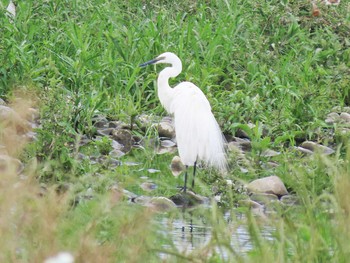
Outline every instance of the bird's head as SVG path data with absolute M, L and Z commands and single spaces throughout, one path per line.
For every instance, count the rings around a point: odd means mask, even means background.
M 181 62 L 178 56 L 171 52 L 166 52 L 164 53 L 163 53 L 154 59 L 151 60 L 140 65 L 140 67 L 144 67 L 151 64 L 158 64 L 162 63 L 167 64 L 176 65 L 180 64 L 181 66 Z

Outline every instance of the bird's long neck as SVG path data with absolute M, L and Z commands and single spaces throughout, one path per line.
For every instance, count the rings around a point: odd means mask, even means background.
M 171 105 L 173 97 L 174 90 L 170 87 L 169 82 L 169 78 L 178 76 L 182 69 L 181 63 L 180 65 L 173 65 L 172 67 L 168 67 L 164 69 L 160 72 L 157 80 L 158 92 L 158 96 L 161 103 L 168 113 L 172 113 L 171 109 Z

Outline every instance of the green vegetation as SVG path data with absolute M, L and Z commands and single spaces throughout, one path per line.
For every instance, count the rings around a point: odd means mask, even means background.
M 334 126 L 325 123 L 325 117 L 335 106 L 344 107 L 350 105 L 350 4 L 343 0 L 339 6 L 326 6 L 319 1 L 321 16 L 313 16 L 311 0 L 258 0 L 170 1 L 68 0 L 54 1 L 36 0 L 16 1 L 17 15 L 13 20 L 4 12 L 9 1 L 0 0 L 0 10 L 0 97 L 15 104 L 18 94 L 39 109 L 41 128 L 36 130 L 39 137 L 22 151 L 22 145 L 13 145 L 12 153 L 21 152 L 20 158 L 26 165 L 27 180 L 19 182 L 13 171 L 1 173 L 0 192 L 0 232 L 2 239 L 0 253 L 0 262 L 39 262 L 60 251 L 71 251 L 77 262 L 159 262 L 159 252 L 169 255 L 164 262 L 346 262 L 350 253 L 349 238 L 350 202 L 348 192 L 350 184 L 348 137 L 333 135 Z M 170 196 L 178 191 L 175 186 L 181 184 L 182 177 L 174 178 L 168 166 L 174 154 L 157 155 L 147 142 L 158 139 L 154 127 L 140 128 L 137 121 L 138 115 L 166 116 L 158 100 L 155 86 L 156 68 L 139 69 L 138 65 L 166 51 L 173 51 L 183 60 L 183 72 L 172 84 L 185 80 L 192 81 L 202 89 L 211 103 L 213 111 L 226 135 L 233 136 L 239 129 L 249 134 L 253 149 L 244 157 L 230 153 L 230 173 L 224 178 L 209 170 L 200 169 L 198 193 L 211 197 L 213 190 L 223 192 L 222 203 L 198 212 L 212 230 L 210 243 L 185 255 L 172 246 L 170 236 L 159 235 L 159 227 L 153 220 L 160 215 L 150 208 L 128 203 L 120 189 L 126 189 L 137 194 L 153 196 Z M 276 212 L 264 219 L 252 215 L 246 207 L 234 208 L 244 195 L 225 183 L 227 178 L 237 183 L 277 174 L 299 201 L 299 205 L 289 207 L 277 206 Z M 113 167 L 107 154 L 111 150 L 110 140 L 106 138 L 80 145 L 81 138 L 92 138 L 96 135 L 95 116 L 106 116 L 108 120 L 118 120 L 129 125 L 136 123 L 133 135 L 143 138 L 146 146 L 135 149 L 121 157 L 119 161 L 140 163 L 135 166 L 124 165 Z M 336 153 L 329 157 L 319 156 L 303 157 L 292 147 L 305 140 L 313 140 L 336 147 Z M 240 225 L 247 225 L 253 246 L 245 255 L 230 245 L 231 237 Z M 221 206 L 232 214 L 233 222 L 238 211 L 246 215 L 245 220 L 227 224 Z M 139 187 L 145 175 L 159 187 L 150 193 Z M 260 231 L 266 225 L 274 227 L 272 240 L 266 240 Z M 277 157 L 262 156 L 262 151 L 272 148 L 282 153 Z M 103 159 L 95 164 L 79 157 L 81 153 Z M 280 163 L 275 169 L 263 166 L 270 160 Z M 170 219 L 178 217 L 178 211 L 165 214 Z M 157 169 L 161 172 L 151 173 L 146 169 Z

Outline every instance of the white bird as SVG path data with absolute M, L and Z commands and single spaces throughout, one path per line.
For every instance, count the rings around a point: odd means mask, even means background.
M 186 167 L 183 190 L 186 192 L 187 186 L 187 170 L 188 166 L 194 166 L 193 172 L 192 187 L 193 189 L 197 162 L 202 161 L 210 166 L 214 167 L 223 172 L 226 171 L 225 139 L 215 118 L 211 110 L 210 104 L 202 91 L 197 86 L 190 82 L 181 82 L 172 89 L 168 83 L 169 78 L 178 76 L 182 70 L 182 64 L 178 56 L 170 52 L 166 52 L 151 60 L 140 65 L 142 67 L 151 64 L 158 64 L 163 63 L 171 65 L 163 69 L 159 74 L 157 81 L 157 87 L 159 100 L 167 112 L 174 115 L 174 120 L 176 137 L 179 155 L 182 162 Z

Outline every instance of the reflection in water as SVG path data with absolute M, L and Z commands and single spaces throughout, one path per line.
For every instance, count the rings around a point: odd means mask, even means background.
M 162 230 L 161 230 L 164 235 L 171 236 L 171 241 L 172 245 L 163 245 L 164 250 L 176 249 L 178 252 L 186 254 L 191 252 L 197 249 L 202 248 L 209 244 L 212 237 L 212 228 L 206 221 L 204 216 L 201 216 L 195 213 L 187 212 L 183 212 L 181 218 L 170 218 L 166 216 L 159 219 Z M 231 241 L 231 247 L 233 252 L 242 256 L 254 247 L 249 232 L 247 224 L 241 222 L 246 222 L 248 218 L 243 214 L 235 214 L 234 219 L 231 214 L 228 212 L 223 215 L 229 230 L 227 230 L 232 232 Z M 276 229 L 267 225 L 261 228 L 261 236 L 267 240 L 273 240 L 272 234 Z M 227 252 L 223 251 L 222 248 L 217 248 L 217 253 L 221 255 L 223 258 L 227 258 Z

